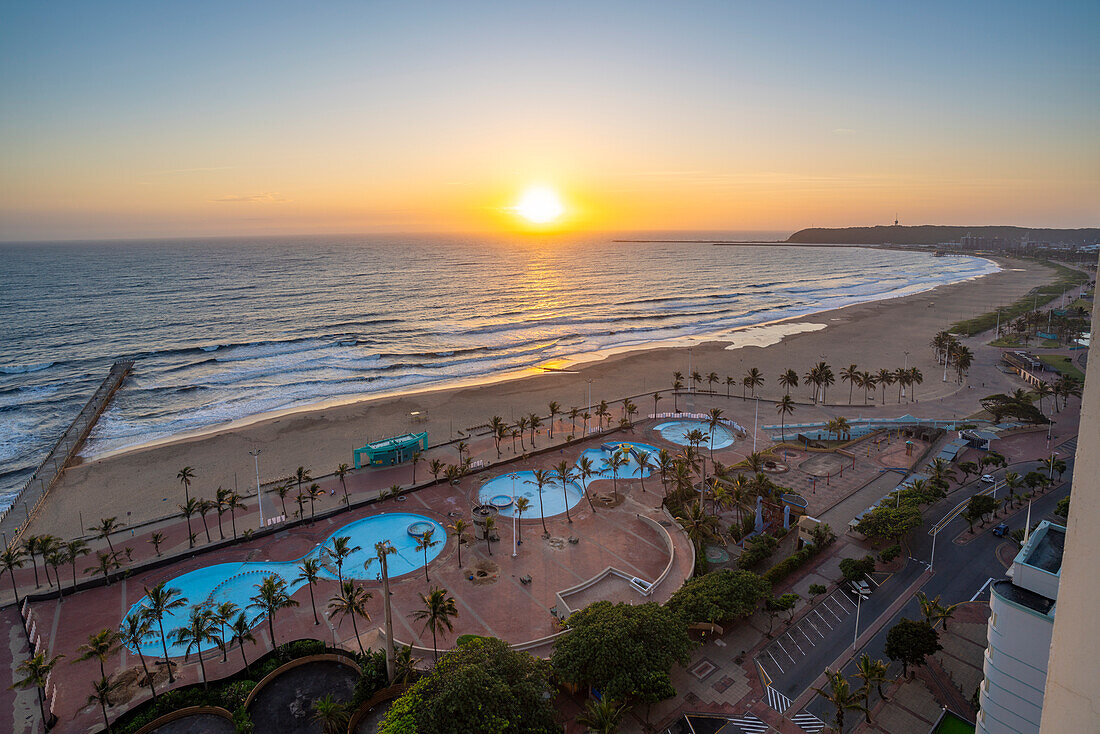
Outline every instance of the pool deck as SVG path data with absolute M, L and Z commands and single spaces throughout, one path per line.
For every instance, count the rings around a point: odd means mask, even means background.
M 429 588 L 439 584 L 455 597 L 459 612 L 454 631 L 439 637 L 439 647 L 446 650 L 460 634 L 492 635 L 516 644 L 537 643 L 527 647 L 534 654 L 548 655 L 560 624 L 551 610 L 559 605 L 558 592 L 581 585 L 610 567 L 653 583 L 667 570 L 667 575 L 647 598 L 625 584 L 599 583 L 571 599 L 664 602 L 692 572 L 690 541 L 659 507 L 661 494 L 659 477 L 645 481 L 619 479 L 618 486 L 624 502 L 615 508 L 591 507 L 583 500 L 571 510 L 572 524 L 563 514 L 545 519 L 550 537 L 543 537 L 538 510 L 518 524 L 522 542 L 513 558 L 512 519 L 499 516 L 491 556 L 484 540 L 470 539 L 463 549 L 460 570 L 455 540 L 448 537 L 440 555 L 427 565 L 428 582 L 422 568 L 390 581 L 395 640 L 414 645 L 415 655 L 427 665 L 432 660 L 431 634 L 410 617 Z M 458 515 L 468 520 L 482 483 L 502 472 L 498 469 L 468 475 L 455 488 L 444 483 L 408 494 L 404 501 L 391 499 L 229 548 L 211 551 L 72 596 L 31 604 L 32 616 L 51 655 L 64 654 L 67 658 L 55 669 L 57 732 L 86 731 L 100 721 L 98 709 L 85 705 L 91 681 L 98 676 L 98 664 L 92 661 L 74 663 L 77 647 L 92 633 L 117 626 L 122 615 L 144 594 L 144 588 L 197 568 L 230 561 L 285 561 L 301 557 L 345 524 L 384 512 L 419 513 L 449 525 Z M 327 616 L 327 600 L 336 592 L 336 581 L 320 581 L 314 588 L 321 624 L 315 627 L 307 586 L 293 594 L 300 607 L 277 614 L 274 626 L 278 642 L 314 636 L 356 650 L 351 621 Z M 372 581 L 361 584 L 374 595 L 367 606 L 372 622 L 358 622 L 364 646 L 377 645 L 383 615 L 380 583 Z M 211 650 L 202 656 L 210 679 L 229 675 L 242 667 L 239 649 L 230 648 L 228 662 L 222 664 L 220 651 Z M 546 468 L 564 458 L 571 461 L 600 442 L 594 441 L 532 458 L 519 469 Z M 478 586 L 466 577 L 477 562 L 495 563 L 500 573 L 496 582 Z M 272 647 L 265 621 L 253 628 L 258 645 L 245 648 L 250 660 Z M 126 652 L 108 661 L 108 671 L 118 673 L 140 664 L 136 655 Z M 176 675 L 183 682 L 199 682 L 198 658 L 193 654 Z M 146 688 L 111 710 L 112 718 L 149 695 Z M 611 494 L 611 480 L 590 481 L 591 492 Z M 14 647 L 23 635 L 11 613 L 10 638 Z M 33 693 L 18 696 L 34 706 Z M 625 440 L 640 440 L 640 436 L 626 435 Z M 13 658 L 23 657 L 12 647 Z

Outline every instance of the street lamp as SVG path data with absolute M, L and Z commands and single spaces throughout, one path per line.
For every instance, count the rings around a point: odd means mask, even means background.
M 517 557 L 518 553 L 517 528 L 517 515 L 515 505 L 516 500 L 515 489 L 515 484 L 518 477 L 515 473 L 511 473 L 512 505 L 513 527 L 513 551 L 512 556 L 513 558 Z
M 753 445 L 753 453 L 756 453 L 757 447 L 757 426 L 759 407 L 759 398 L 756 398 L 756 405 L 754 417 Z
M 260 523 L 260 529 L 264 528 L 264 521 L 262 503 L 262 493 L 260 484 L 258 464 L 258 458 L 262 450 L 261 449 L 249 450 L 249 453 L 254 459 L 257 490 L 257 504 L 259 509 Z
M 857 650 L 858 636 L 858 630 L 860 610 L 860 605 L 863 595 L 859 591 L 857 586 L 856 597 L 857 595 L 857 611 L 855 619 L 855 628 L 853 640 L 853 651 Z

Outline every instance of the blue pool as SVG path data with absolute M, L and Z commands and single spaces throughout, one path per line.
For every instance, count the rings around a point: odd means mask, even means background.
M 479 493 L 479 502 L 496 506 L 501 517 L 517 517 L 515 504 L 507 501 L 513 498 L 527 497 L 532 505 L 522 515 L 528 518 L 540 517 L 538 488 L 534 481 L 534 473 L 530 471 L 517 471 L 491 479 L 483 485 Z M 553 481 L 543 487 L 542 496 L 543 514 L 547 517 L 558 515 L 575 506 L 583 497 L 582 488 L 575 482 L 567 482 L 564 493 L 561 481 L 555 475 Z
M 731 429 L 723 425 L 716 426 L 712 432 L 710 426 L 706 421 L 696 420 L 678 420 L 659 424 L 653 428 L 663 439 L 679 445 L 686 446 L 690 445 L 686 435 L 697 429 L 704 435 L 705 439 L 700 447 L 706 449 L 722 449 L 734 444 L 734 434 Z
M 363 518 L 343 526 L 331 534 L 325 541 L 301 558 L 283 562 L 267 561 L 251 561 L 215 564 L 191 571 L 169 580 L 166 586 L 180 590 L 188 605 L 164 617 L 164 629 L 169 638 L 169 656 L 182 656 L 185 652 L 185 646 L 171 644 L 172 631 L 186 623 L 191 607 L 203 604 L 219 605 L 229 601 L 247 614 L 253 626 L 264 620 L 261 613 L 246 608 L 264 577 L 274 574 L 286 582 L 288 592 L 292 594 L 306 585 L 295 580 L 299 573 L 298 564 L 306 558 L 322 558 L 321 577 L 337 579 L 336 567 L 322 552 L 322 547 L 330 547 L 333 538 L 343 536 L 351 537 L 349 545 L 361 547 L 344 560 L 343 577 L 372 581 L 381 578 L 377 561 L 366 563 L 375 557 L 374 543 L 386 540 L 397 550 L 387 558 L 389 575 L 393 578 L 415 571 L 424 565 L 424 554 L 415 550 L 417 539 L 410 531 L 421 533 L 428 528 L 433 529 L 433 539 L 440 542 L 426 553 L 428 562 L 437 557 L 445 545 L 446 531 L 440 523 L 422 515 L 410 513 L 390 513 Z M 156 634 L 141 648 L 144 653 L 155 656 L 161 653 L 161 638 Z M 146 605 L 147 599 L 143 596 L 129 611 L 135 613 Z M 202 649 L 210 649 L 214 644 L 205 644 Z M 324 601 L 319 599 L 319 608 L 324 606 Z

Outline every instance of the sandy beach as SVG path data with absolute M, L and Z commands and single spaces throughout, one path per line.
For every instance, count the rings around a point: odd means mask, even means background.
M 938 369 L 928 344 L 932 336 L 953 322 L 989 311 L 994 305 L 1010 303 L 1029 290 L 1053 279 L 1052 270 L 1031 262 L 1002 260 L 1000 272 L 910 296 L 856 305 L 790 320 L 782 324 L 751 328 L 719 341 L 700 341 L 693 346 L 651 348 L 614 354 L 560 371 L 551 371 L 485 384 L 430 390 L 296 412 L 89 461 L 68 469 L 32 523 L 31 532 L 71 536 L 81 518 L 86 526 L 100 517 L 116 516 L 128 525 L 172 514 L 183 496 L 175 475 L 182 466 L 192 466 L 197 477 L 191 488 L 192 495 L 212 495 L 216 486 L 235 487 L 246 493 L 256 482 L 251 450 L 261 449 L 260 476 L 263 483 L 291 475 L 298 466 L 308 467 L 315 476 L 331 473 L 340 463 L 352 463 L 352 450 L 374 439 L 411 431 L 428 431 L 430 446 L 455 440 L 498 415 L 509 421 L 534 412 L 545 417 L 548 403 L 555 400 L 566 410 L 587 405 L 589 388 L 593 403 L 660 390 L 666 395 L 660 410 L 672 410 L 672 372 L 717 372 L 721 381 L 716 389 L 724 394 L 727 374 L 737 380 L 732 392 L 740 394 L 740 378 L 750 367 L 760 368 L 767 381 L 757 393 L 766 398 L 783 394 L 775 378 L 779 372 L 793 367 L 800 375 L 821 359 L 835 368 L 855 363 L 862 369 L 897 368 L 906 362 L 923 370 L 927 384 Z M 848 401 L 848 387 L 838 383 L 829 394 L 829 403 Z M 636 400 L 643 416 L 653 411 L 652 397 Z M 808 401 L 808 390 L 800 388 L 793 393 L 797 401 Z

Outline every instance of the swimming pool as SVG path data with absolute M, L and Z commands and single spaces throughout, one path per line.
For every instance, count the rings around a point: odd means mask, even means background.
M 307 584 L 295 580 L 299 574 L 298 563 L 307 558 L 322 558 L 321 577 L 333 580 L 337 578 L 335 566 L 322 552 L 322 547 L 331 546 L 333 538 L 344 536 L 350 537 L 350 548 L 360 547 L 345 559 L 342 570 L 344 577 L 362 580 L 380 580 L 377 559 L 367 565 L 375 556 L 375 543 L 386 540 L 397 550 L 388 557 L 388 572 L 391 579 L 414 571 L 424 566 L 424 553 L 416 550 L 417 538 L 408 531 L 412 525 L 418 533 L 430 525 L 437 545 L 427 550 L 427 558 L 429 562 L 441 553 L 446 541 L 446 530 L 441 524 L 430 518 L 415 513 L 388 513 L 364 518 L 340 527 L 306 555 L 290 561 L 251 561 L 215 564 L 187 572 L 168 581 L 167 586 L 181 591 L 188 604 L 164 616 L 163 625 L 169 639 L 168 652 L 171 657 L 185 655 L 186 647 L 171 643 L 173 631 L 186 623 L 192 607 L 207 604 L 214 606 L 230 601 L 247 614 L 253 627 L 264 619 L 263 614 L 247 608 L 265 576 L 275 575 L 285 581 L 288 593 L 293 594 Z M 154 635 L 142 647 L 142 652 L 154 656 L 162 653 L 160 636 L 154 621 Z M 147 597 L 143 596 L 128 611 L 133 614 L 147 605 Z M 207 643 L 200 649 L 205 650 L 215 647 L 214 643 Z
M 694 430 L 698 430 L 705 436 L 701 448 L 708 448 L 721 449 L 733 445 L 734 441 L 734 434 L 729 428 L 723 425 L 719 425 L 714 428 L 713 435 L 709 423 L 698 420 L 678 420 L 659 424 L 653 429 L 664 439 L 673 443 L 684 446 L 691 445 L 686 436 Z M 713 447 L 711 443 L 713 438 Z
M 650 463 L 655 466 L 660 449 L 651 445 L 634 442 L 615 442 L 611 444 L 605 444 L 599 449 L 589 449 L 583 452 L 581 456 L 590 460 L 596 472 L 593 478 L 602 479 L 611 479 L 613 475 L 609 461 L 612 455 L 616 451 L 620 452 L 627 460 L 626 464 L 618 468 L 616 474 L 619 479 L 636 479 L 649 476 L 654 472 L 653 467 L 642 474 L 640 468 L 639 459 L 644 455 L 648 454 Z
M 507 499 L 525 497 L 530 500 L 530 506 L 522 515 L 528 518 L 540 517 L 538 488 L 534 481 L 534 471 L 518 471 L 495 477 L 484 484 L 479 493 L 479 502 L 496 506 L 500 515 L 508 518 L 517 516 L 515 504 L 498 501 L 503 497 Z M 561 514 L 581 501 L 583 493 L 579 484 L 575 481 L 567 483 L 564 491 L 560 480 L 555 473 L 552 481 L 543 487 L 542 496 L 543 514 L 547 517 Z

